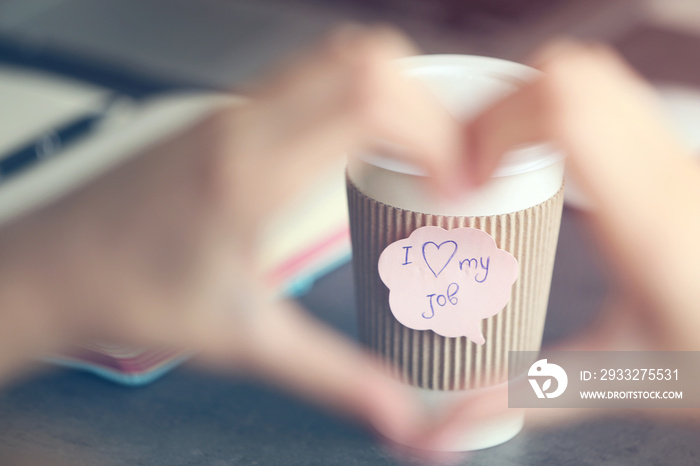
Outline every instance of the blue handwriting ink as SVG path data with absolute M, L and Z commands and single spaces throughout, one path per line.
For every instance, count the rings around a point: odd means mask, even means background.
M 405 259 L 402 265 L 407 265 L 413 263 L 408 260 L 408 258 L 409 250 L 414 246 L 404 246 L 403 249 L 405 249 Z
M 450 240 L 442 242 L 438 245 L 437 243 L 430 241 L 423 244 L 422 249 L 422 253 L 425 263 L 436 278 L 440 275 L 450 262 L 456 253 L 458 248 L 457 242 Z M 442 246 L 450 244 L 454 247 L 448 259 L 446 260 L 437 273 L 431 265 L 426 255 L 426 247 L 429 245 L 433 245 L 438 251 Z M 437 267 L 441 264 L 433 264 Z
M 421 314 L 423 318 L 428 319 L 432 319 L 435 315 L 434 302 L 438 304 L 440 307 L 444 307 L 448 302 L 453 306 L 458 303 L 458 299 L 456 295 L 459 290 L 459 285 L 453 282 L 448 285 L 445 295 L 434 293 L 425 296 L 429 299 L 430 313 L 428 316 L 426 311 Z M 434 299 L 432 298 L 438 296 Z
M 460 270 L 465 270 L 465 263 L 467 272 L 473 267 L 476 271 L 474 276 L 474 280 L 479 283 L 483 283 L 487 279 L 489 271 L 490 263 L 490 256 L 486 256 L 486 262 L 484 265 L 484 256 L 477 258 L 468 258 L 463 260 L 459 262 L 459 266 Z M 479 273 L 484 271 L 483 278 L 479 279 Z M 478 269 L 480 265 L 481 269 Z

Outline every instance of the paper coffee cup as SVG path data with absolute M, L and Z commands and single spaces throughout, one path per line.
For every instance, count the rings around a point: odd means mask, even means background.
M 399 377 L 416 390 L 424 401 L 436 410 L 448 409 L 456 401 L 506 382 L 509 350 L 534 351 L 540 350 L 563 203 L 563 156 L 545 144 L 510 152 L 487 183 L 456 202 L 441 201 L 429 192 L 422 171 L 373 154 L 364 154 L 349 161 L 347 181 L 353 253 L 353 263 L 361 342 L 389 363 Z M 422 82 L 457 119 L 467 121 L 488 104 L 516 90 L 523 83 L 537 78 L 538 72 L 523 65 L 486 57 L 447 55 L 409 57 L 398 62 L 405 74 Z M 516 411 L 471 428 L 448 450 L 465 451 L 495 446 L 515 436 L 523 426 L 522 413 Z M 429 286 L 443 287 L 431 292 Z

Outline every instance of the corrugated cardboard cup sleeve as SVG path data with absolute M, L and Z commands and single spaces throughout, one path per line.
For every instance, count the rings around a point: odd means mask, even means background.
M 563 187 L 551 198 L 539 204 L 523 210 L 501 215 L 470 217 L 433 215 L 397 208 L 377 201 L 365 195 L 347 177 L 347 185 L 353 255 L 353 265 L 361 342 L 387 362 L 401 379 L 413 386 L 438 390 L 459 390 L 483 387 L 503 382 L 507 379 L 508 351 L 538 351 L 541 344 L 563 204 Z M 396 320 L 389 307 L 389 290 L 380 279 L 377 266 L 380 254 L 390 243 L 408 237 L 415 229 L 429 225 L 449 229 L 468 227 L 483 230 L 494 238 L 498 247 L 512 253 L 519 262 L 519 275 L 512 289 L 511 297 L 504 310 L 480 323 L 487 343 L 479 346 L 465 337 L 449 338 L 438 335 L 430 330 L 415 330 L 405 327 Z

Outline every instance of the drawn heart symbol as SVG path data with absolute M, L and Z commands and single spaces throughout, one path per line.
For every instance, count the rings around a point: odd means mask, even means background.
M 438 245 L 437 243 L 430 241 L 423 244 L 422 249 L 423 257 L 428 267 L 434 275 L 437 278 L 450 262 L 456 253 L 457 249 L 457 242 L 450 240 L 442 242 Z

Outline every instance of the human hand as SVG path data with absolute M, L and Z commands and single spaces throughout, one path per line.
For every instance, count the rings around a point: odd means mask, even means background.
M 697 334 L 700 329 L 700 317 L 696 311 L 700 290 L 696 285 L 700 255 L 700 217 L 696 214 L 700 200 L 700 168 L 663 120 L 652 91 L 613 51 L 603 46 L 561 42 L 547 46 L 534 62 L 544 73 L 542 78 L 492 106 L 468 125 L 467 134 L 470 144 L 469 170 L 474 184 L 483 183 L 497 165 L 504 152 L 520 144 L 551 141 L 567 154 L 572 176 L 591 202 L 593 208 L 586 214 L 589 226 L 612 270 L 615 290 L 601 310 L 600 317 L 592 326 L 550 349 L 566 351 L 618 351 L 622 350 L 671 351 L 698 350 Z M 507 409 L 507 388 L 468 400 L 451 411 L 453 426 L 474 424 Z M 613 410 L 532 409 L 527 413 L 529 426 L 547 426 L 554 422 L 614 414 Z M 624 415 L 700 418 L 699 410 L 657 410 L 625 410 Z
M 205 363 L 223 370 L 243 371 L 273 382 L 311 400 L 360 419 L 390 437 L 420 446 L 426 424 L 424 415 L 402 385 L 384 374 L 376 361 L 269 290 L 256 263 L 257 237 L 270 215 L 281 208 L 337 158 L 379 140 L 414 149 L 404 156 L 413 157 L 431 174 L 435 186 L 443 189 L 457 184 L 453 179 L 462 137 L 459 126 L 428 97 L 386 63 L 413 50 L 406 40 L 395 32 L 344 30 L 315 52 L 252 90 L 249 102 L 225 108 L 194 127 L 150 149 L 133 160 L 44 209 L 28 214 L 0 231 L 0 273 L 1 329 L 18 338 L 5 340 L 3 355 L 32 355 L 87 338 L 136 344 L 194 348 Z M 0 361 L 0 372 L 12 361 Z
M 543 78 L 490 108 L 469 126 L 469 135 L 474 152 L 470 160 L 477 182 L 483 182 L 506 149 L 522 143 L 546 140 L 554 142 L 568 155 L 572 174 L 594 206 L 589 223 L 612 268 L 625 301 L 630 301 L 633 315 L 629 321 L 615 327 L 635 330 L 642 337 L 635 343 L 627 341 L 628 348 L 642 349 L 642 341 L 658 349 L 697 350 L 695 334 L 700 327 L 700 318 L 694 310 L 700 299 L 700 290 L 694 285 L 700 248 L 693 239 L 700 235 L 700 218 L 694 214 L 700 198 L 700 169 L 660 116 L 652 91 L 614 52 L 602 46 L 587 46 L 570 43 L 557 43 L 543 50 L 535 62 L 544 72 Z M 606 345 L 620 344 L 621 340 L 611 334 Z

